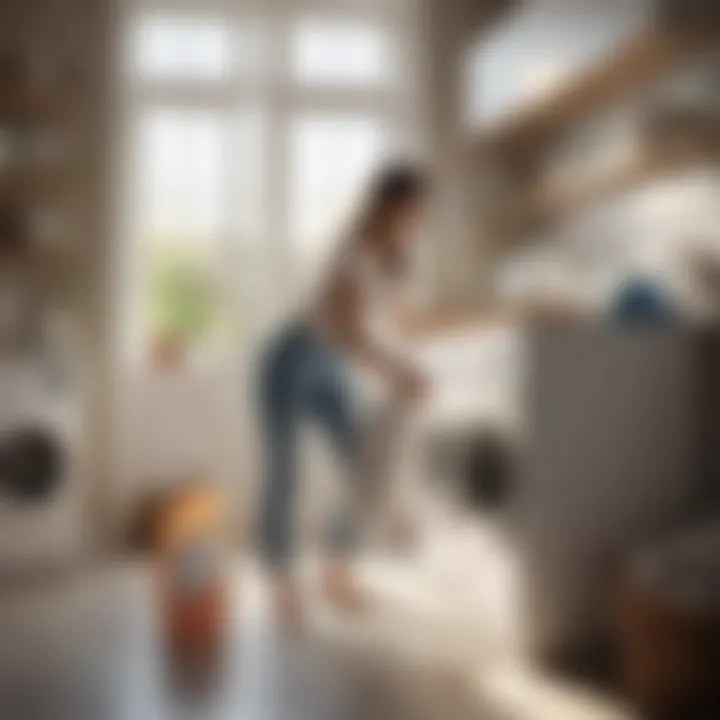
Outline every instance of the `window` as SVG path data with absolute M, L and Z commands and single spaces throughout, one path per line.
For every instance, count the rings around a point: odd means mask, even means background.
M 381 27 L 368 23 L 345 21 L 308 20 L 297 23 L 293 33 L 292 56 L 292 69 L 296 80 L 302 83 L 360 86 L 383 85 L 390 79 L 391 61 L 387 34 Z
M 141 121 L 141 137 L 138 161 L 140 184 L 140 216 L 142 223 L 140 242 L 147 247 L 171 242 L 195 246 L 209 252 L 218 246 L 222 239 L 224 208 L 223 175 L 227 141 L 227 127 L 221 114 L 213 110 L 161 109 L 148 111 Z
M 228 25 L 221 20 L 168 14 L 150 16 L 140 21 L 137 28 L 135 55 L 131 60 L 140 79 L 145 80 L 219 80 L 228 73 L 231 54 L 231 39 Z
M 336 240 L 368 177 L 399 138 L 407 139 L 411 102 L 407 95 L 414 82 L 394 84 L 401 63 L 400 48 L 407 48 L 409 2 L 401 13 L 399 0 L 391 13 L 383 2 L 374 10 L 338 12 L 342 2 L 334 2 L 325 14 L 316 1 L 306 12 L 301 1 L 253 0 L 209 7 L 200 0 L 182 0 L 182 10 L 173 11 L 166 0 L 162 11 L 142 10 L 142 0 L 129 17 L 127 102 L 132 126 L 129 176 L 130 260 L 126 307 L 134 317 L 126 346 L 138 346 L 149 330 L 141 323 L 143 288 L 152 281 L 149 269 L 158 247 L 188 248 L 216 268 L 230 306 L 231 325 L 240 341 L 266 320 L 266 307 L 287 304 L 313 274 Z
M 296 118 L 293 124 L 291 186 L 291 219 L 290 224 L 295 254 L 301 269 L 310 271 L 321 263 L 326 249 L 335 241 L 344 221 L 358 203 L 361 190 L 372 171 L 381 159 L 387 140 L 379 119 L 373 116 L 353 115 L 344 116 L 312 114 L 308 113 Z

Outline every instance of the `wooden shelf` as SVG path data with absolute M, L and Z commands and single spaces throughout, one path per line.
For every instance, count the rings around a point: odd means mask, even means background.
M 0 248 L 0 272 L 10 271 L 24 275 L 31 275 L 44 274 L 65 266 L 70 254 L 69 249 L 57 247 L 29 247 L 16 251 L 4 251 Z
M 539 190 L 527 203 L 520 212 L 520 224 L 527 228 L 554 221 L 596 205 L 614 196 L 623 194 L 652 180 L 697 164 L 720 162 L 720 143 L 706 144 L 690 142 L 670 148 L 647 150 L 625 164 L 597 176 L 583 183 L 571 184 L 564 188 L 557 187 Z
M 720 30 L 713 24 L 706 29 L 680 32 L 654 27 L 635 37 L 603 61 L 581 73 L 551 96 L 480 132 L 479 142 L 484 147 L 512 154 L 525 152 L 571 123 L 596 111 L 665 75 L 693 56 L 708 50 L 720 41 Z
M 485 332 L 499 329 L 518 328 L 528 325 L 559 323 L 577 320 L 583 317 L 583 310 L 579 305 L 558 297 L 548 296 L 512 303 L 492 303 L 484 308 L 466 306 L 453 309 L 437 309 L 418 320 L 413 327 L 405 328 L 412 340 L 417 343 L 436 340 L 449 335 L 470 332 Z
M 10 169 L 0 172 L 0 200 L 6 202 L 21 201 L 34 202 L 41 199 L 57 195 L 67 184 L 67 174 L 59 171 L 37 169 L 17 170 Z
M 33 91 L 19 87 L 13 87 L 6 85 L 0 85 L 0 124 L 6 121 L 19 119 L 28 120 L 44 120 L 56 118 L 62 113 L 67 106 L 66 98 L 59 92 L 47 92 Z

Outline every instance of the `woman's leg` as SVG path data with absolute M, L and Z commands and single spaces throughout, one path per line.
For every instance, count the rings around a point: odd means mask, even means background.
M 348 483 L 344 489 L 342 505 L 334 514 L 331 521 L 328 535 L 330 558 L 323 573 L 322 588 L 327 598 L 342 609 L 352 611 L 360 611 L 367 607 L 367 600 L 354 579 L 350 566 L 350 561 L 358 546 L 360 531 L 359 523 L 361 513 L 360 434 L 352 396 L 347 382 L 338 369 L 330 362 L 328 367 L 323 368 L 322 379 L 313 393 L 312 411 L 315 417 L 325 429 L 342 462 Z
M 262 495 L 262 506 L 260 524 L 260 541 L 262 558 L 268 568 L 275 573 L 283 573 L 288 570 L 292 553 L 292 509 L 294 504 L 297 479 L 296 460 L 296 433 L 290 408 L 275 407 L 268 410 L 265 425 L 265 477 Z
M 293 523 L 297 478 L 296 428 L 293 418 L 281 416 L 270 423 L 266 448 L 266 472 L 260 528 L 262 557 L 270 579 L 274 613 L 282 626 L 288 630 L 297 630 L 303 624 L 303 610 L 300 590 L 292 563 L 294 552 Z
M 301 623 L 302 617 L 300 598 L 291 566 L 293 553 L 293 520 L 297 480 L 297 441 L 298 409 L 296 385 L 297 363 L 302 360 L 292 342 L 285 342 L 267 356 L 260 385 L 260 396 L 264 438 L 264 481 L 262 489 L 259 523 L 259 538 L 261 557 L 270 574 L 276 610 L 285 626 L 295 627 Z
M 346 379 L 330 360 L 326 367 L 322 367 L 319 381 L 313 387 L 310 409 L 314 418 L 326 433 L 336 454 L 340 459 L 346 481 L 341 506 L 334 516 L 329 529 L 328 541 L 333 554 L 343 556 L 353 553 L 359 539 L 357 521 L 359 500 L 358 495 L 359 485 L 360 435 L 352 396 Z

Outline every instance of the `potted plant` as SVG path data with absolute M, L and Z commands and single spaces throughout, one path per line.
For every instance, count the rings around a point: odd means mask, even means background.
M 213 275 L 207 255 L 179 243 L 169 243 L 154 253 L 151 257 L 147 307 L 151 357 L 156 366 L 165 369 L 175 366 L 183 360 L 189 347 L 198 345 L 214 329 L 218 317 L 219 301 L 217 284 Z

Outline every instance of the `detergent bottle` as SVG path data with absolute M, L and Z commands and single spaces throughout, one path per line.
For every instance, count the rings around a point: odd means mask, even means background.
M 161 513 L 159 531 L 159 597 L 161 624 L 167 647 L 173 659 L 182 662 L 194 662 L 213 663 L 221 658 L 228 632 L 229 581 L 225 567 L 222 538 L 220 505 L 212 492 L 199 486 L 190 486 L 173 493 L 168 499 Z

